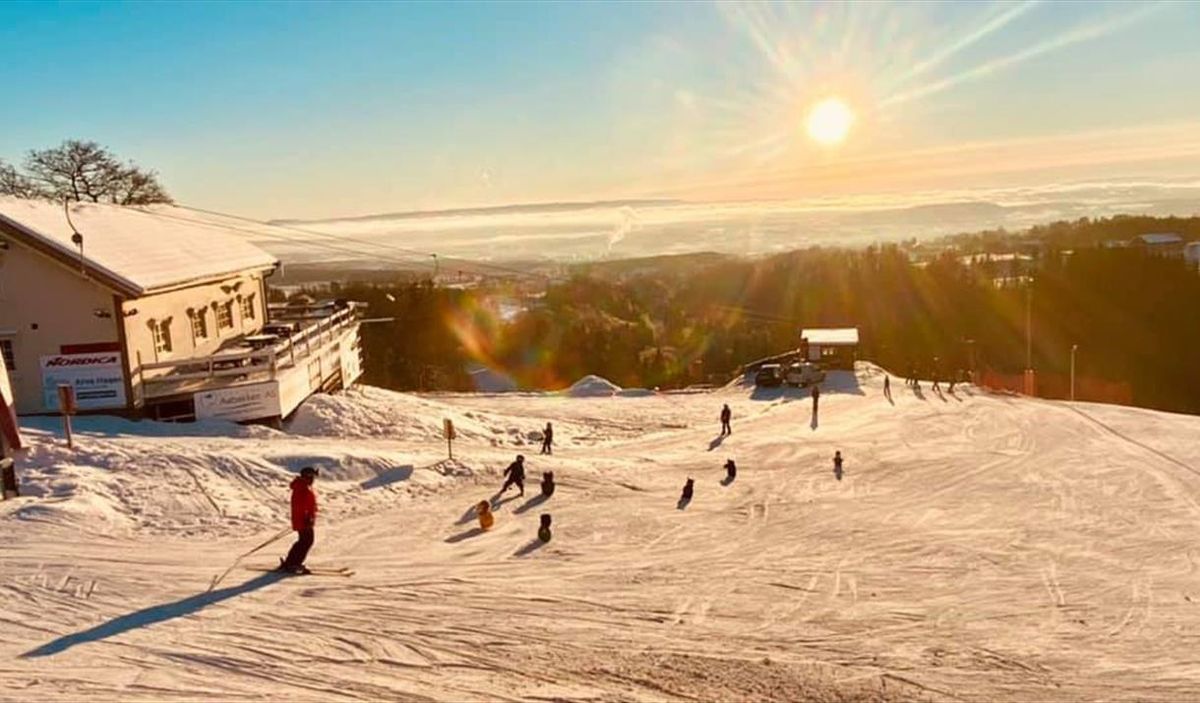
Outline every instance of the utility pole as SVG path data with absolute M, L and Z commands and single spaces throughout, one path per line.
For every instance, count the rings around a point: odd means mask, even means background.
M 1032 362 L 1032 279 L 1027 283 L 1026 294 L 1026 366 L 1024 376 L 1024 389 L 1025 395 L 1032 396 L 1036 395 L 1035 380 Z
M 1078 344 L 1073 344 L 1071 348 L 1070 365 L 1070 401 L 1076 401 L 1076 352 L 1078 348 Z

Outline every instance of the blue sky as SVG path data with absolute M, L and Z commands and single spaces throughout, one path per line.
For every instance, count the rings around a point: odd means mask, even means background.
M 0 79 L 7 105 L 0 118 L 0 158 L 18 163 L 24 151 L 71 137 L 93 139 L 159 172 L 180 202 L 258 216 L 308 217 L 512 202 L 662 195 L 704 200 L 832 196 L 1099 178 L 1199 176 L 1200 123 L 1200 3 L 827 3 L 750 5 L 686 3 L 7 3 L 0 6 Z M 847 139 L 834 147 L 812 143 L 802 125 L 814 102 L 833 96 L 857 115 Z

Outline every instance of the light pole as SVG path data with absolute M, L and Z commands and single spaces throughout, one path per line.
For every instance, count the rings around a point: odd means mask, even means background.
M 1073 344 L 1071 348 L 1070 365 L 1070 400 L 1075 402 L 1076 396 L 1076 352 L 1078 348 L 1078 344 Z
M 1026 371 L 1032 370 L 1032 317 L 1031 313 L 1032 303 L 1032 289 L 1031 285 L 1027 285 L 1026 306 L 1026 345 L 1027 349 L 1026 360 Z

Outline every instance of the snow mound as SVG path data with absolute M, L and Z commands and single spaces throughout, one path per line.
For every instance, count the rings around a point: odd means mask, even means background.
M 610 397 L 621 391 L 621 387 L 602 377 L 590 374 L 580 379 L 567 390 L 566 394 L 572 397 Z

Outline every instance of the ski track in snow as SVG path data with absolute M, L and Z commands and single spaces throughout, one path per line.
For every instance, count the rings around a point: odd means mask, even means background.
M 75 452 L 63 447 L 50 422 L 32 419 L 21 480 L 30 497 L 0 503 L 0 700 L 196 698 L 318 700 L 1190 700 L 1200 697 L 1200 613 L 1194 533 L 1200 517 L 1200 418 L 1107 406 L 1023 400 L 964 387 L 940 395 L 893 385 L 894 407 L 883 398 L 879 370 L 864 364 L 822 395 L 819 423 L 813 423 L 807 391 L 758 392 L 735 384 L 711 393 L 595 398 L 545 394 L 411 396 L 368 388 L 311 400 L 284 432 L 213 424 L 185 429 L 79 417 Z M 209 594 L 212 579 L 287 523 L 287 481 L 307 463 L 322 468 L 317 488 L 322 511 L 310 565 L 352 568 L 355 574 L 287 578 L 251 570 L 274 565 L 290 536 L 243 561 Z M 527 455 L 527 496 L 503 495 L 493 530 L 479 535 L 469 506 L 499 489 L 501 471 L 517 451 Z M 559 491 L 543 504 L 534 499 L 541 470 L 555 470 Z M 733 435 L 717 443 L 717 412 L 725 401 L 734 409 Z M 532 540 L 542 511 L 554 514 L 554 539 L 544 546 Z M 455 419 L 455 460 L 444 459 L 442 417 Z M 555 455 L 539 457 L 540 427 L 555 422 Z M 679 491 L 688 476 L 696 479 L 695 499 L 679 508 Z M 844 478 L 835 481 L 830 460 L 836 448 L 846 457 Z M 727 456 L 738 462 L 737 480 L 722 486 Z

